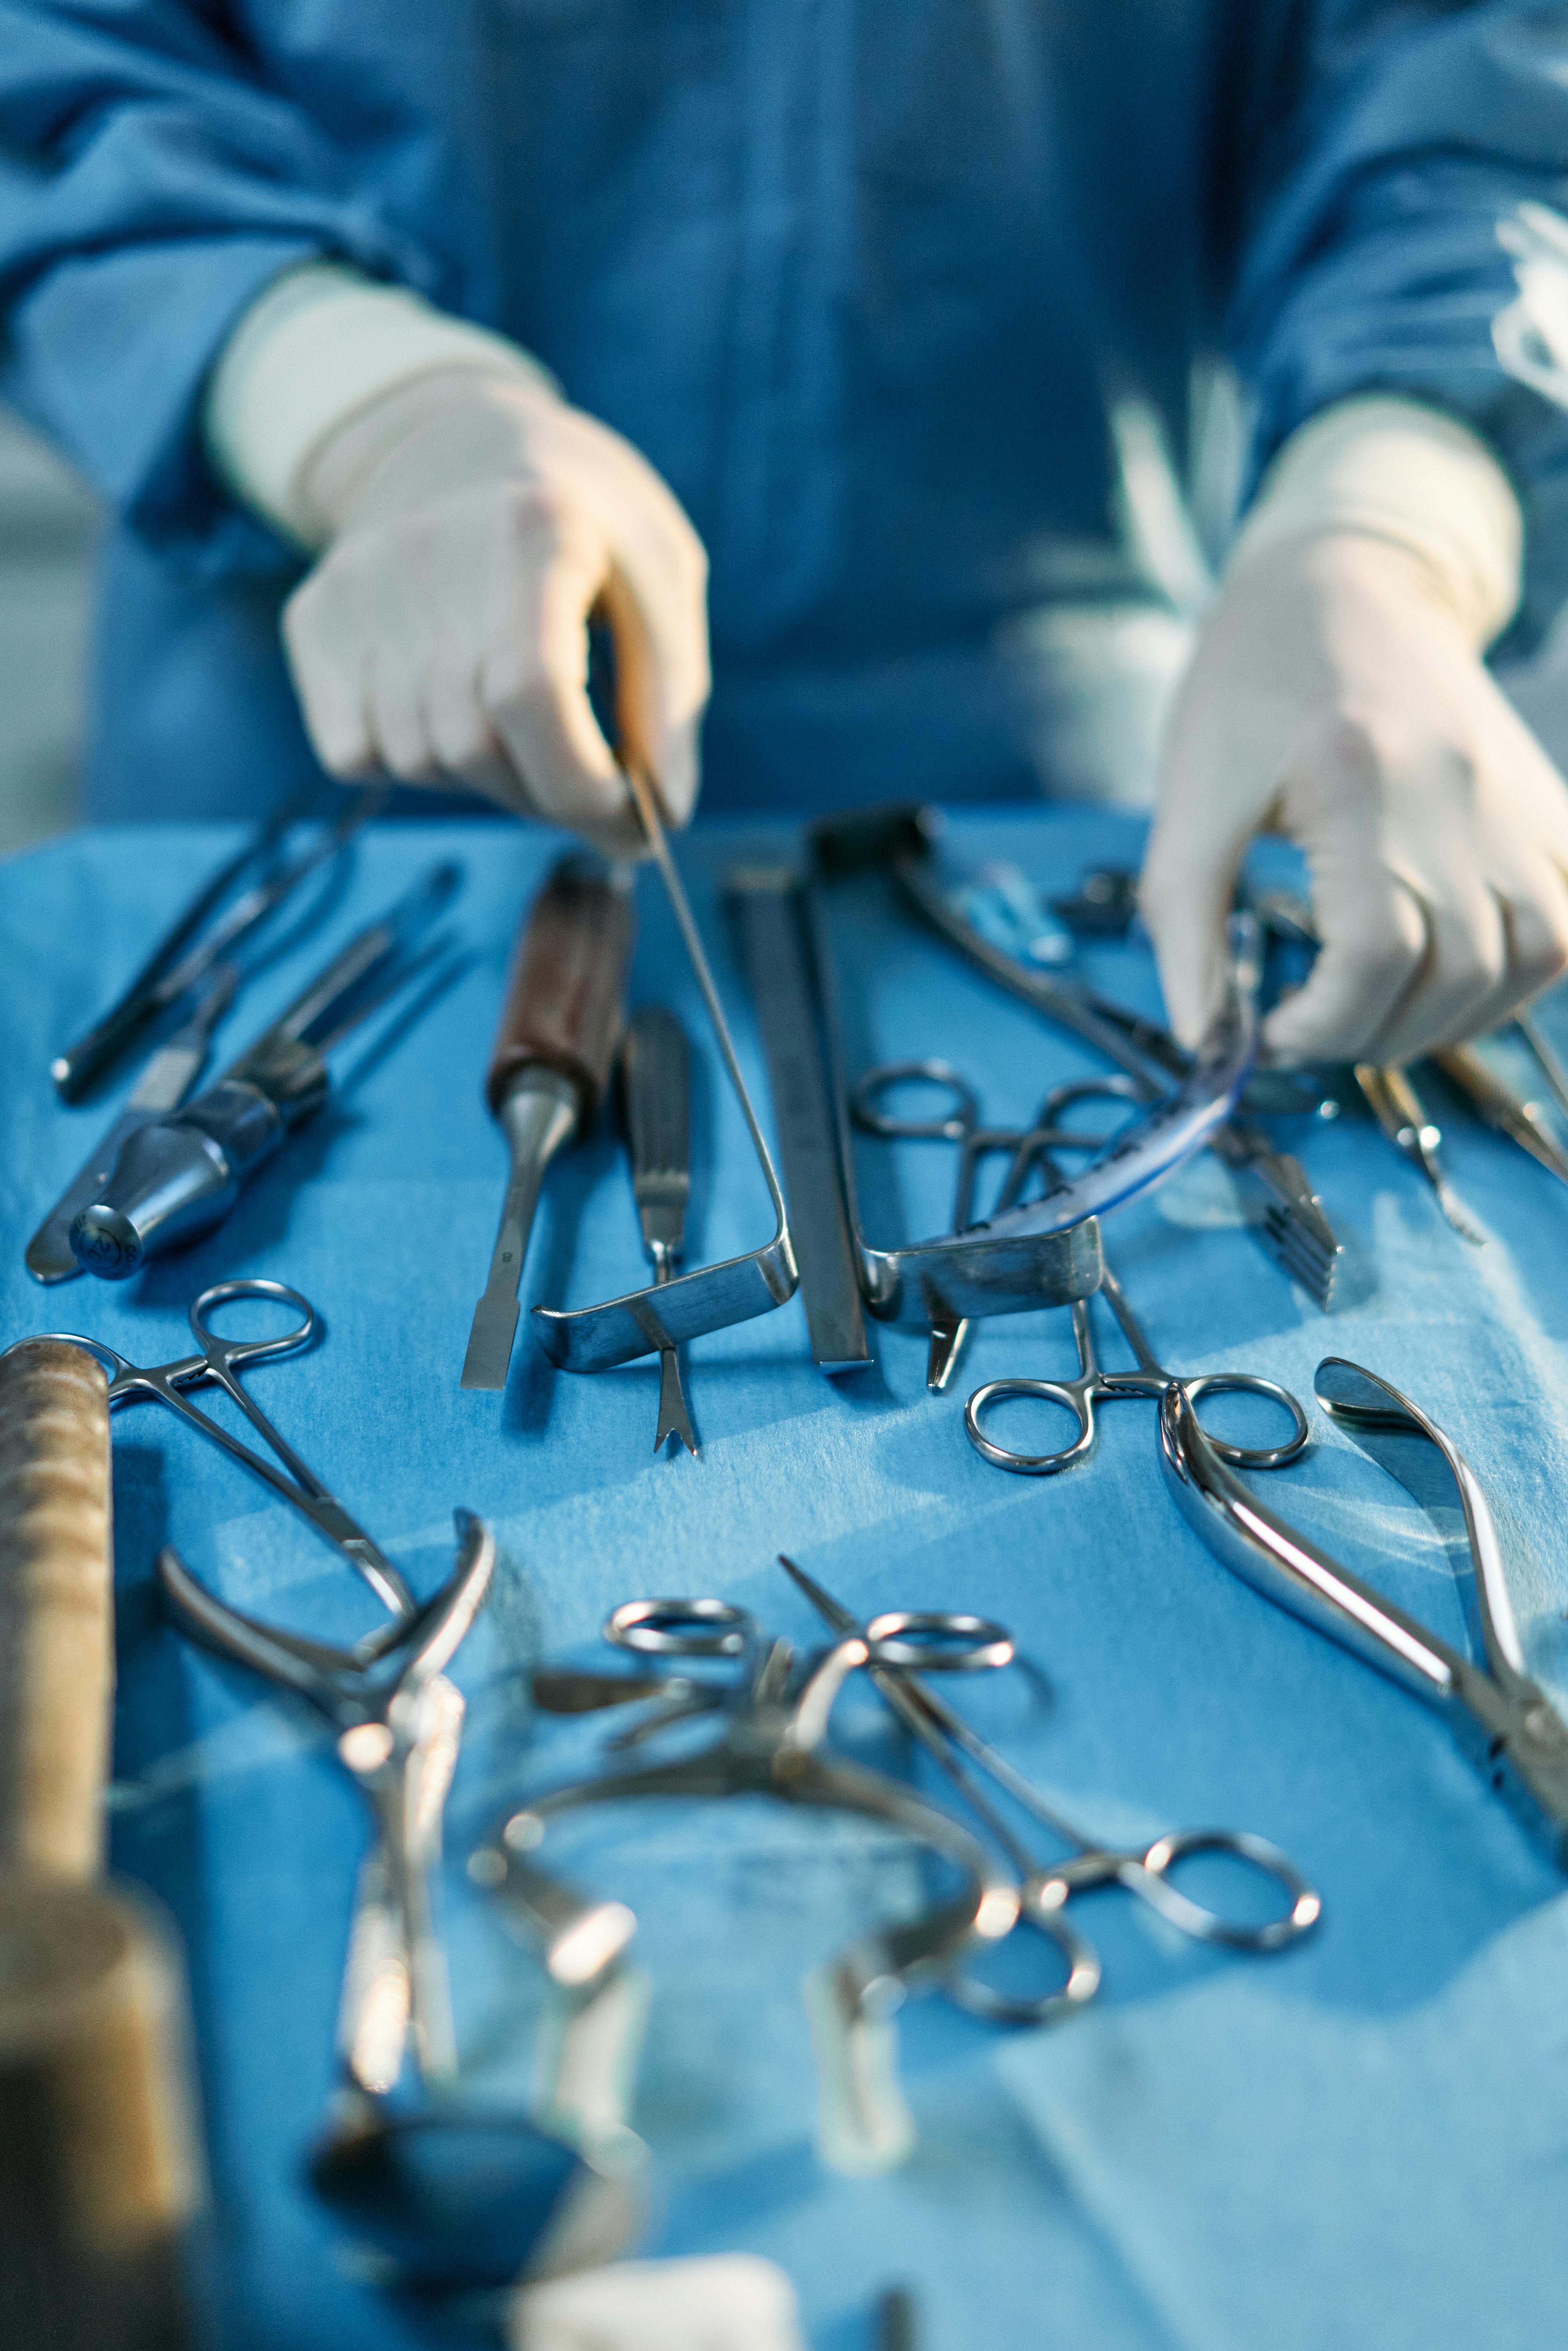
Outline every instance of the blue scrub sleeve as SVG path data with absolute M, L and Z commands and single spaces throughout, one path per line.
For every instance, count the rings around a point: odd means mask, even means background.
M 179 550 L 203 571 L 275 568 L 287 558 L 279 543 L 226 499 L 204 464 L 196 418 L 206 372 L 235 322 L 263 286 L 293 263 L 328 252 L 450 301 L 454 271 L 368 198 L 330 130 L 259 82 L 248 57 L 219 26 L 220 12 L 173 0 L 0 0 L 0 396 L 38 424 L 137 529 Z
M 1523 634 L 1537 634 L 1568 595 L 1568 414 L 1503 371 L 1492 344 L 1492 321 L 1518 292 L 1511 259 L 1497 233 L 1524 200 L 1568 211 L 1568 10 L 1560 0 L 1471 0 L 1471 5 L 1390 5 L 1390 0 L 1325 0 L 1313 12 L 1309 65 L 1264 204 L 1242 256 L 1226 340 L 1255 405 L 1250 489 L 1282 441 L 1313 413 L 1353 395 L 1379 389 L 1431 402 L 1466 421 L 1491 444 L 1511 474 L 1526 507 L 1528 568 Z

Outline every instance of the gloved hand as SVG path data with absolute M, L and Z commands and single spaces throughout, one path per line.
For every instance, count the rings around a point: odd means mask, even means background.
M 693 2259 L 622 2263 L 526 2288 L 514 2299 L 509 2335 L 515 2351 L 804 2351 L 792 2287 L 781 2270 L 757 2256 L 737 2254 Z
M 1176 1033 L 1195 1045 L 1221 998 L 1226 915 L 1245 847 L 1260 827 L 1285 832 L 1305 852 L 1322 950 L 1305 987 L 1274 1008 L 1264 1027 L 1265 1050 L 1279 1062 L 1363 1059 L 1392 1064 L 1495 1025 L 1568 967 L 1568 788 L 1481 663 L 1475 615 L 1439 564 L 1383 537 L 1336 527 L 1244 548 L 1207 619 L 1167 731 L 1158 810 L 1140 891 Z
M 347 779 L 382 767 L 407 783 L 455 779 L 508 807 L 575 829 L 612 852 L 639 847 L 642 836 L 587 695 L 587 615 L 598 605 L 612 631 L 622 751 L 653 777 L 672 822 L 686 821 L 698 791 L 697 730 L 709 685 L 704 549 L 673 494 L 626 441 L 559 398 L 536 372 L 471 365 L 439 368 L 391 389 L 337 425 L 308 456 L 297 495 L 327 549 L 284 611 L 284 639 L 312 743 L 326 768 Z

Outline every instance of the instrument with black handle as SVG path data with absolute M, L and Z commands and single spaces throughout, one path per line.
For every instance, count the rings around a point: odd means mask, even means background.
M 81 1269 L 103 1280 L 127 1280 L 150 1257 L 205 1236 L 227 1217 L 246 1182 L 278 1151 L 291 1131 L 323 1105 L 330 1088 L 326 1052 L 389 994 L 388 975 L 402 949 L 449 900 L 460 878 L 460 868 L 445 863 L 432 870 L 386 916 L 357 935 L 236 1063 L 176 1114 L 142 1123 L 123 1142 L 108 1184 L 78 1215 L 70 1228 L 70 1247 Z M 398 965 L 392 987 L 412 975 L 408 965 Z
M 656 1287 L 669 1282 L 682 1258 L 690 1187 L 690 1045 L 678 1018 L 663 1007 L 641 1008 L 630 1023 L 622 1057 L 622 1107 L 631 1162 L 633 1196 L 639 1213 L 645 1252 L 653 1269 Z M 674 1436 L 694 1455 L 698 1451 L 685 1395 L 677 1348 L 672 1343 L 660 1347 L 661 1377 L 655 1453 Z
M 511 1168 L 486 1285 L 476 1308 L 462 1374 L 462 1388 L 495 1392 L 504 1389 L 519 1312 L 517 1292 L 544 1172 L 559 1150 L 591 1127 L 608 1082 L 622 1029 L 624 981 L 636 926 L 628 874 L 575 855 L 557 864 L 529 912 L 513 965 L 486 1079 L 487 1104 L 509 1144 Z

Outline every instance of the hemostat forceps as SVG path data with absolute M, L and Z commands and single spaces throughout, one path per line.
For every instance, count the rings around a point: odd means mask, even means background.
M 1260 1502 L 1226 1466 L 1178 1385 L 1167 1389 L 1161 1402 L 1162 1463 L 1174 1498 L 1196 1531 L 1221 1561 L 1269 1597 L 1448 1714 L 1456 1740 L 1562 1868 L 1568 1869 L 1568 1729 L 1547 1694 L 1526 1672 L 1494 1521 L 1476 1477 L 1452 1441 L 1412 1400 L 1376 1375 L 1339 1357 L 1327 1357 L 1318 1365 L 1315 1392 L 1334 1422 L 1428 1510 L 1458 1504 L 1462 1513 L 1487 1663 L 1477 1667 Z
M 298 1290 L 275 1280 L 257 1278 L 222 1281 L 201 1293 L 189 1310 L 189 1322 L 199 1353 L 154 1366 L 135 1365 L 101 1342 L 74 1333 L 48 1333 L 83 1349 L 101 1364 L 109 1377 L 110 1406 L 150 1395 L 185 1420 L 253 1473 L 340 1550 L 388 1609 L 398 1614 L 413 1610 L 413 1599 L 402 1576 L 248 1396 L 236 1375 L 248 1364 L 298 1353 L 310 1343 L 320 1325 L 314 1309 Z M 210 1328 L 212 1311 L 235 1300 L 275 1301 L 298 1309 L 302 1319 L 295 1328 L 266 1339 L 229 1339 Z M 211 1382 L 216 1384 L 235 1403 L 275 1456 L 279 1467 L 240 1441 L 187 1399 L 184 1390 Z
M 457 1737 L 450 1714 L 453 1697 L 441 1674 L 470 1628 L 487 1588 L 495 1562 L 495 1539 L 483 1521 L 462 1510 L 455 1514 L 460 1552 L 455 1573 L 432 1599 L 347 1651 L 267 1626 L 225 1606 L 193 1579 L 172 1546 L 161 1552 L 157 1569 L 167 1601 L 185 1630 L 218 1656 L 241 1664 L 304 1698 L 338 1729 L 338 1755 L 366 1795 L 380 1831 L 417 2062 L 426 2080 L 442 2080 L 455 2072 L 455 2053 L 444 1956 L 434 1925 L 432 1880 L 440 1845 L 440 1804 L 430 1801 L 425 1782 L 434 1771 L 438 1792 L 450 1772 L 433 1750 L 433 1736 Z
M 1080 1364 L 1078 1375 L 1068 1381 L 1012 1377 L 989 1382 L 975 1391 L 966 1404 L 965 1429 L 981 1457 L 994 1466 L 1025 1475 L 1053 1475 L 1089 1455 L 1095 1442 L 1095 1405 L 1125 1395 L 1157 1400 L 1176 1377 L 1158 1363 L 1108 1262 L 1103 1264 L 1100 1287 L 1135 1356 L 1136 1370 L 1107 1373 L 1098 1360 L 1089 1298 L 1071 1302 L 1071 1311 Z M 1010 1138 L 1007 1130 L 965 1129 L 955 1120 L 953 1138 L 964 1142 L 957 1207 L 967 1212 L 974 1155 L 979 1150 L 1012 1146 L 1013 1157 L 1003 1189 L 1003 1204 L 1011 1205 L 1035 1165 L 1056 1181 L 1052 1148 L 1097 1148 L 1092 1140 L 1059 1127 L 1060 1119 L 1080 1100 L 1125 1097 L 1127 1081 L 1113 1078 L 1059 1087 L 1048 1095 L 1031 1129 Z M 1196 1375 L 1183 1384 L 1193 1399 L 1221 1393 L 1249 1394 L 1279 1405 L 1291 1416 L 1291 1434 L 1280 1445 L 1250 1449 L 1211 1438 L 1223 1460 L 1256 1469 L 1274 1468 L 1296 1458 L 1309 1442 L 1309 1426 L 1299 1401 L 1281 1385 L 1259 1374 L 1228 1372 Z M 996 1405 L 1020 1397 L 1058 1404 L 1072 1414 L 1077 1425 L 1076 1437 L 1054 1450 L 1030 1454 L 1005 1447 L 986 1433 L 983 1416 Z M 944 1131 L 936 1123 L 883 1122 L 881 1132 L 936 1134 Z M 904 1071 L 872 1072 L 872 1085 L 914 1071 L 908 1064 Z M 950 1334 L 953 1353 L 964 1335 L 961 1324 Z M 935 1078 L 935 1064 L 921 1073 Z
M 1019 1873 L 1018 1918 L 1055 1940 L 1069 1963 L 1068 1979 L 1059 1990 L 1031 1998 L 1005 1994 L 954 1961 L 944 1980 L 952 1996 L 973 2013 L 1001 2022 L 1037 2025 L 1053 2022 L 1092 1998 L 1102 1980 L 1099 1958 L 1060 1914 L 1074 1894 L 1115 1883 L 1145 1901 L 1170 1924 L 1193 1938 L 1257 1954 L 1281 1949 L 1308 1932 L 1321 1916 L 1321 1898 L 1276 1844 L 1249 1831 L 1203 1829 L 1166 1832 L 1140 1853 L 1101 1848 L 1065 1820 L 1013 1766 L 919 1677 L 925 1673 L 996 1667 L 1012 1661 L 1014 1646 L 1004 1629 L 987 1619 L 949 1612 L 884 1612 L 865 1626 L 793 1562 L 781 1555 L 779 1563 L 841 1639 L 859 1633 L 867 1648 L 869 1677 L 898 1720 L 933 1755 Z M 1283 1915 L 1260 1925 L 1229 1919 L 1168 1882 L 1171 1865 L 1198 1853 L 1223 1853 L 1242 1861 L 1279 1885 L 1289 1903 Z M 1035 1860 L 960 1758 L 965 1757 L 1056 1836 L 1076 1849 L 1073 1859 L 1048 1865 Z
M 950 1222 L 953 1235 L 961 1235 L 972 1226 L 977 1176 L 985 1158 L 1005 1151 L 1011 1161 L 992 1213 L 998 1217 L 1017 1207 L 1030 1176 L 1054 1145 L 1100 1153 L 1110 1140 L 1057 1125 L 1080 1100 L 1106 1100 L 1138 1106 L 1145 1099 L 1132 1079 L 1119 1076 L 1059 1086 L 1051 1091 L 1029 1128 L 991 1127 L 981 1123 L 977 1094 L 960 1071 L 944 1058 L 929 1057 L 874 1067 L 862 1075 L 849 1095 L 850 1118 L 860 1130 L 894 1141 L 934 1140 L 955 1144 L 958 1155 Z M 969 1319 L 932 1310 L 927 1387 L 939 1393 L 949 1382 L 969 1327 Z M 936 1087 L 947 1096 L 947 1107 L 928 1117 L 898 1114 L 883 1109 L 881 1098 L 893 1088 L 912 1084 Z

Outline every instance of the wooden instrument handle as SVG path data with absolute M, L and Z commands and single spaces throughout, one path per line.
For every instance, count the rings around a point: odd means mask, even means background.
M 101 1365 L 80 1347 L 36 1339 L 0 1354 L 0 2344 L 55 2346 L 65 2351 L 194 2351 L 197 2336 L 186 2270 L 190 2229 L 204 2193 L 188 2058 L 184 1982 L 175 1943 L 146 1900 L 99 1879 L 113 1681 L 111 1499 L 107 1381 Z
M 194 2351 L 200 2337 L 188 2272 L 192 2226 L 204 2200 L 204 2176 L 191 2088 L 183 1975 L 176 1945 L 151 1904 L 122 1888 L 15 1873 L 0 1877 L 0 2342 L 75 2351 Z
M 111 1531 L 109 1418 L 105 1371 L 86 1351 L 59 1341 L 26 1341 L 0 1356 L 0 1867 L 67 1879 L 92 1876 L 101 1862 L 101 1792 L 108 1758 L 113 1680 Z
M 580 1133 L 592 1123 L 608 1081 L 622 1026 L 624 982 L 636 925 L 631 893 L 590 862 L 574 856 L 558 863 L 531 907 L 516 952 L 487 1076 L 486 1095 L 492 1113 L 529 1070 L 542 1067 L 568 1080 L 578 1092 Z

